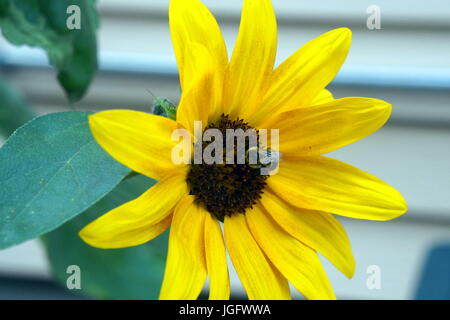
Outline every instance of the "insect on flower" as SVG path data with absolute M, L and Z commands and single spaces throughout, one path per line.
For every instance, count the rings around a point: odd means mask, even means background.
M 366 137 L 384 125 L 391 113 L 391 104 L 377 99 L 355 97 L 336 99 L 325 89 L 343 64 L 351 43 L 351 31 L 346 28 L 332 30 L 307 43 L 280 65 L 274 69 L 277 44 L 277 30 L 275 14 L 270 0 L 244 0 L 239 35 L 230 61 L 219 26 L 207 8 L 199 0 L 171 0 L 169 13 L 171 33 L 179 69 L 182 95 L 174 120 L 141 112 L 125 110 L 104 111 L 90 116 L 90 128 L 97 142 L 115 159 L 135 171 L 158 180 L 157 184 L 136 199 L 110 211 L 84 228 L 79 234 L 88 244 L 101 248 L 119 248 L 138 245 L 149 241 L 171 226 L 166 267 L 160 299 L 196 299 L 209 276 L 209 299 L 229 299 L 230 288 L 226 254 L 227 250 L 235 269 L 250 299 L 291 299 L 288 281 L 308 299 L 334 299 L 335 295 L 318 257 L 319 252 L 347 277 L 354 276 L 355 262 L 345 230 L 333 214 L 359 219 L 386 220 L 396 218 L 408 209 L 400 193 L 379 179 L 349 165 L 323 155 Z M 171 139 L 173 131 L 182 128 L 193 134 L 195 121 L 202 121 L 202 130 L 215 129 L 222 133 L 229 129 L 278 129 L 280 138 L 278 147 L 270 150 L 269 158 L 276 158 L 279 169 L 275 175 L 260 175 L 261 166 L 248 163 L 239 164 L 173 163 L 171 153 L 177 142 Z

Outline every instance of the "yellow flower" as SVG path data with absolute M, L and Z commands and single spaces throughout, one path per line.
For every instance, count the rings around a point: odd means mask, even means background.
M 106 111 L 90 116 L 90 127 L 97 142 L 118 161 L 139 173 L 157 179 L 158 183 L 138 198 L 107 213 L 84 228 L 79 234 L 88 244 L 101 248 L 119 248 L 138 245 L 149 241 L 171 226 L 166 269 L 160 295 L 160 299 L 196 299 L 209 276 L 210 299 L 228 299 L 230 292 L 226 255 L 227 250 L 237 273 L 250 299 L 290 299 L 289 282 L 308 299 L 331 299 L 335 296 L 318 257 L 319 252 L 347 277 L 353 277 L 355 264 L 348 238 L 342 226 L 332 214 L 361 219 L 386 220 L 397 217 L 406 211 L 406 204 L 399 192 L 374 176 L 323 155 L 361 139 L 378 130 L 390 117 L 391 105 L 381 100 L 357 97 L 336 99 L 325 88 L 334 77 L 346 58 L 351 42 L 351 31 L 346 28 L 334 29 L 307 43 L 278 67 L 274 69 L 277 41 L 276 17 L 270 0 L 245 0 L 238 38 L 230 62 L 218 24 L 206 7 L 199 0 L 172 0 L 170 6 L 170 27 L 180 74 L 182 94 L 175 121 L 155 115 L 125 110 Z M 175 164 L 171 159 L 171 152 L 177 143 L 170 138 L 175 129 L 185 128 L 193 133 L 195 120 L 201 120 L 209 128 L 263 128 L 280 130 L 279 151 L 282 155 L 277 174 L 264 177 L 256 175 L 248 163 L 239 165 Z M 224 219 L 224 240 L 220 222 Z

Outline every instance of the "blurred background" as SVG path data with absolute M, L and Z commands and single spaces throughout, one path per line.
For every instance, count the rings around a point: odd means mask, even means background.
M 409 212 L 401 218 L 387 222 L 377 222 L 342 219 L 350 238 L 357 263 L 356 275 L 349 281 L 323 259 L 327 271 L 338 299 L 377 299 L 450 298 L 450 2 L 442 0 L 374 0 L 319 1 L 273 0 L 279 24 L 279 46 L 277 63 L 281 62 L 307 41 L 333 28 L 346 26 L 353 30 L 353 45 L 344 67 L 329 87 L 336 97 L 365 96 L 387 100 L 393 104 L 393 116 L 382 130 L 363 140 L 330 155 L 376 175 L 391 184 L 404 195 L 409 205 Z M 177 102 L 180 94 L 176 66 L 171 44 L 167 15 L 169 0 L 98 0 L 100 23 L 98 34 L 99 70 L 85 98 L 72 107 L 77 110 L 97 110 L 115 108 L 129 108 L 150 111 L 153 99 L 149 91 Z M 43 50 L 13 46 L 0 37 L 0 76 L 21 91 L 34 111 L 39 115 L 71 109 Z M 76 291 L 67 292 L 53 282 L 44 250 L 37 239 L 0 252 L 0 298 L 66 298 L 81 297 Z M 231 55 L 239 24 L 242 0 L 202 0 L 218 18 Z M 372 5 L 378 6 L 381 14 L 381 29 L 368 29 L 366 20 L 372 15 L 365 10 Z M 236 275 L 232 270 L 232 293 L 235 298 L 246 297 Z M 379 271 L 381 287 L 372 288 L 369 284 L 373 270 Z

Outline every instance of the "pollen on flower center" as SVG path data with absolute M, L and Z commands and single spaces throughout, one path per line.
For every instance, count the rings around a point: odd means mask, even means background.
M 226 143 L 224 138 L 223 143 L 223 153 L 224 163 L 202 164 L 191 164 L 187 179 L 188 184 L 190 188 L 190 194 L 195 196 L 196 201 L 201 204 L 215 217 L 222 222 L 225 216 L 229 216 L 239 213 L 245 213 L 246 209 L 251 208 L 260 198 L 266 183 L 267 175 L 262 175 L 259 169 L 253 165 L 246 159 L 244 164 L 238 164 L 237 158 L 238 154 L 236 143 L 234 145 L 233 164 L 226 163 L 227 155 Z M 218 121 L 209 124 L 205 129 L 218 129 L 225 137 L 227 129 L 241 129 L 244 131 L 254 128 L 251 127 L 241 119 L 230 120 L 228 115 L 222 115 Z M 250 143 L 245 143 L 245 151 L 247 154 L 250 147 Z M 211 143 L 203 142 L 202 151 Z

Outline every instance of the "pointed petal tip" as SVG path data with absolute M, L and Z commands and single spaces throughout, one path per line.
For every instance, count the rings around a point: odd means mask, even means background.
M 382 101 L 382 107 L 386 109 L 389 115 L 392 113 L 393 107 L 391 103 L 384 101 Z
M 392 211 L 396 212 L 395 213 L 395 214 L 390 215 L 383 221 L 387 221 L 395 219 L 400 217 L 405 214 L 408 210 L 408 206 L 406 201 L 402 194 L 396 189 L 397 188 L 392 187 L 393 191 L 391 196 L 392 202 L 391 201 L 392 207 Z
M 136 111 L 121 109 L 112 109 L 110 110 L 105 110 L 93 113 L 88 116 L 88 122 L 91 129 L 92 130 L 96 128 L 95 126 L 107 122 L 108 120 L 111 121 L 116 122 L 116 118 L 119 114 L 121 112 L 134 112 Z
M 88 125 L 90 130 L 93 135 L 94 138 L 96 138 L 98 133 L 102 131 L 102 127 L 103 127 L 108 124 L 105 123 L 107 119 L 105 116 L 107 115 L 107 111 L 101 111 L 95 113 L 88 116 Z M 96 141 L 98 142 L 97 138 Z
M 384 100 L 373 98 L 363 98 L 368 100 L 374 103 L 373 104 L 379 108 L 392 109 L 392 104 Z M 362 98 L 364 97 L 360 97 Z
M 90 126 L 91 126 L 100 119 L 101 119 L 101 113 L 103 112 L 98 112 L 88 115 L 88 122 Z
M 349 267 L 345 270 L 342 270 L 342 272 L 348 279 L 352 279 L 354 277 L 355 273 L 356 265 L 356 261 L 352 254 L 352 259 L 351 263 L 348 263 L 347 267 Z
M 401 200 L 400 198 L 399 205 L 399 216 L 403 215 L 404 214 L 408 211 L 408 206 L 406 201 L 400 193 Z
M 376 220 L 381 221 L 388 221 L 393 220 L 399 218 L 405 214 L 408 210 L 407 203 L 406 203 L 403 198 L 403 201 L 398 201 L 394 204 L 395 203 L 392 203 L 393 207 L 389 209 L 390 213 L 391 214 L 387 215 L 383 218 L 379 218 Z
M 87 240 L 86 242 L 87 238 L 85 236 L 85 231 L 86 227 L 83 228 L 83 229 L 78 232 L 78 236 L 85 242 L 87 243 Z
M 83 242 L 90 246 L 94 248 L 103 249 L 114 249 L 123 248 L 120 246 L 108 245 L 108 244 L 102 241 L 98 241 L 99 238 L 96 235 L 95 224 L 94 226 L 95 219 L 94 221 L 85 226 L 82 230 L 78 232 L 78 235 Z
M 89 230 L 92 223 L 89 223 L 89 224 L 85 226 L 78 232 L 78 235 L 83 241 L 88 242 L 85 240 L 89 240 Z
M 352 38 L 352 30 L 350 28 L 344 27 L 340 27 L 342 28 L 337 28 L 330 31 L 336 33 L 343 37 L 350 38 Z
M 78 235 L 81 239 L 83 242 L 92 247 L 96 248 L 105 249 L 109 249 L 103 245 L 100 245 L 96 243 L 92 236 L 90 230 L 89 232 L 90 226 L 91 224 L 86 225 L 81 231 L 79 231 Z
M 344 45 L 344 48 L 349 48 L 351 44 L 352 40 L 352 30 L 346 27 L 341 27 L 343 28 L 338 28 L 331 30 L 325 34 L 329 34 L 334 39 L 335 45 Z
M 378 110 L 384 115 L 383 118 L 384 119 L 383 124 L 384 124 L 388 121 L 391 116 L 393 109 L 393 108 L 392 104 L 386 101 L 378 99 L 371 98 L 367 98 L 368 100 L 372 100 L 373 102 L 373 106 L 374 110 Z

